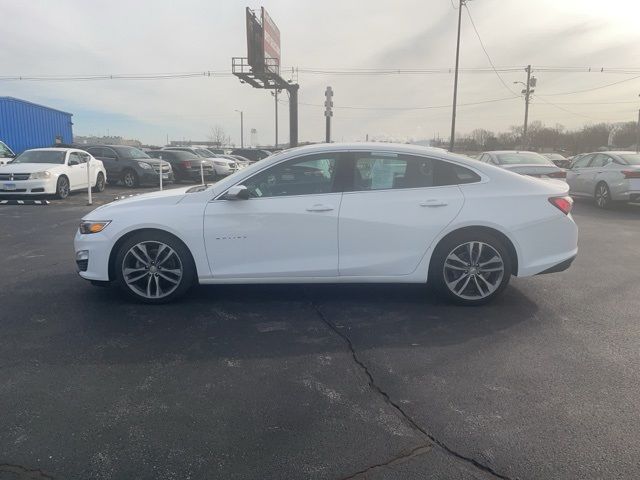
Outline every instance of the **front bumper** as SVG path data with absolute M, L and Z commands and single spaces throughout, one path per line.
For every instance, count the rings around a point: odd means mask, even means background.
M 87 234 L 84 235 L 77 231 L 74 240 L 74 248 L 75 252 L 76 268 L 80 276 L 86 280 L 95 281 L 109 281 L 109 253 L 111 250 L 112 242 L 110 238 L 103 233 Z
M 57 177 L 52 177 L 47 179 L 27 180 L 5 181 L 0 181 L 0 195 L 20 195 L 31 194 L 35 195 L 52 194 L 56 194 L 56 189 Z
M 159 185 L 160 182 L 159 173 L 154 171 L 145 171 L 138 175 L 139 180 L 140 184 L 149 185 Z M 175 178 L 172 170 L 171 172 L 163 174 L 163 183 L 170 183 L 174 182 Z

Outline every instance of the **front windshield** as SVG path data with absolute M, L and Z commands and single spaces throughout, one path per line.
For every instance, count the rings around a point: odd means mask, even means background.
M 500 153 L 496 155 L 498 160 L 499 164 L 504 165 L 533 164 L 548 165 L 551 163 L 549 159 L 544 157 L 543 156 L 533 152 L 509 152 L 507 153 Z
M 197 154 L 203 157 L 210 158 L 214 158 L 217 156 L 205 149 L 199 148 L 198 148 L 196 149 L 195 150 Z
M 32 151 L 25 151 L 12 161 L 13 164 L 18 163 L 41 164 L 64 164 L 65 160 L 65 151 L 30 150 Z
M 640 153 L 631 153 L 629 154 L 621 154 L 619 155 L 627 164 L 632 165 L 640 165 Z
M 9 158 L 13 156 L 12 152 L 4 143 L 0 142 L 0 158 Z
M 118 147 L 117 150 L 121 157 L 125 159 L 147 159 L 152 158 L 141 150 L 137 148 L 133 147 Z
M 550 159 L 553 160 L 565 160 L 565 156 L 564 158 L 562 155 L 553 153 L 555 154 L 546 154 L 545 156 Z

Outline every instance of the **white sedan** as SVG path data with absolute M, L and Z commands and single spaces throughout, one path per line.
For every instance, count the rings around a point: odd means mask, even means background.
M 71 191 L 86 189 L 89 182 L 94 190 L 100 192 L 104 190 L 106 181 L 106 171 L 101 161 L 94 158 L 85 151 L 67 148 L 46 148 L 26 150 L 9 163 L 0 167 L 0 195 L 54 195 L 58 198 L 62 199 L 67 197 Z
M 439 150 L 406 145 L 360 143 L 316 145 L 287 150 L 256 163 L 212 185 L 168 190 L 116 201 L 86 214 L 75 237 L 76 261 L 80 275 L 95 284 L 115 282 L 130 296 L 147 303 L 168 302 L 185 293 L 193 284 L 254 283 L 348 283 L 352 282 L 429 283 L 449 298 L 463 304 L 478 305 L 495 297 L 506 287 L 512 275 L 524 277 L 567 269 L 577 254 L 578 229 L 570 214 L 572 203 L 566 183 L 539 180 Z

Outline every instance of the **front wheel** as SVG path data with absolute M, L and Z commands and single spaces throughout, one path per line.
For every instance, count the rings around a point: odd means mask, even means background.
M 504 290 L 509 282 L 512 271 L 511 259 L 508 251 L 501 240 L 493 235 L 483 232 L 469 232 L 450 237 L 437 246 L 432 257 L 429 276 L 430 281 L 437 290 L 445 296 L 456 303 L 463 305 L 480 305 L 490 301 Z
M 608 185 L 603 182 L 598 184 L 596 188 L 594 197 L 596 205 L 600 208 L 605 209 L 609 208 L 612 204 L 611 195 Z
M 123 179 L 123 184 L 128 188 L 133 188 L 137 186 L 138 186 L 139 181 L 137 176 L 135 172 L 131 170 L 127 170 L 124 172 Z
M 59 199 L 64 199 L 68 197 L 70 192 L 70 187 L 68 178 L 64 176 L 60 176 L 57 181 L 56 187 L 56 191 L 55 196 Z
M 173 236 L 159 232 L 142 232 L 133 236 L 123 243 L 117 254 L 116 261 L 116 271 L 118 284 L 128 295 L 141 302 L 155 304 L 170 302 L 183 295 L 191 287 L 195 280 L 196 272 L 193 260 L 186 246 Z
M 102 172 L 100 172 L 97 177 L 95 185 L 93 188 L 94 193 L 95 192 L 103 192 L 105 189 L 105 178 Z

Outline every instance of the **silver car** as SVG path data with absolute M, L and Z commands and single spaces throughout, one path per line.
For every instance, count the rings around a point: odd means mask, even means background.
M 640 202 L 640 153 L 620 151 L 619 152 L 609 151 L 586 154 L 574 161 L 568 171 L 566 180 L 570 187 L 570 195 L 581 196 L 593 198 L 597 206 L 601 208 L 606 208 L 616 201 L 627 202 Z
M 525 151 L 496 151 L 484 152 L 477 160 L 492 164 L 519 174 L 543 178 L 565 179 L 566 171 L 558 167 L 549 159 L 535 152 Z

